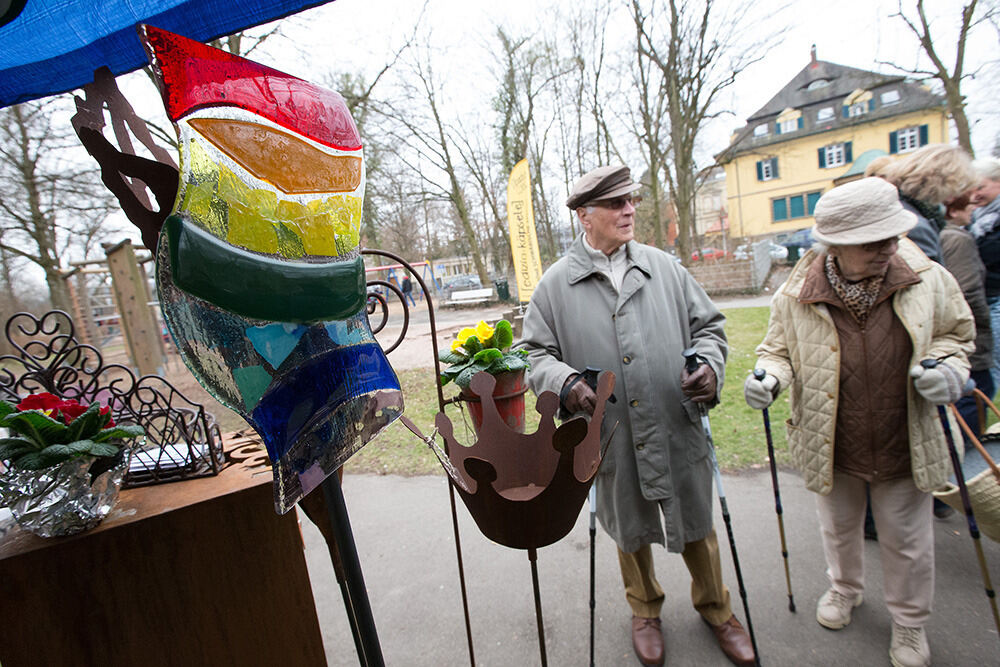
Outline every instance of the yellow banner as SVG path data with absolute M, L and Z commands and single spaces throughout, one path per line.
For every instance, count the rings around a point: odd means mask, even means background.
M 534 289 L 542 275 L 531 197 L 530 178 L 527 159 L 523 159 L 515 166 L 510 174 L 507 191 L 507 211 L 510 228 L 510 240 L 518 292 L 518 300 L 522 303 L 528 302 Z

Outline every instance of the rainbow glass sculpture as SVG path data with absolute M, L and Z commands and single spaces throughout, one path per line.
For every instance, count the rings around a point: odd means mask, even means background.
M 174 206 L 161 231 L 157 247 L 157 283 L 162 311 L 183 359 L 195 376 L 219 401 L 245 418 L 263 438 L 273 467 L 276 511 L 285 513 L 404 410 L 398 380 L 371 332 L 365 311 L 366 289 L 364 265 L 358 248 L 364 186 L 364 167 L 360 136 L 342 96 L 302 80 L 152 26 L 139 28 L 168 113 L 179 135 L 180 185 Z

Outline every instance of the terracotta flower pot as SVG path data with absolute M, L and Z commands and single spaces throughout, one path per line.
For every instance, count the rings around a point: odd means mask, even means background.
M 506 372 L 495 376 L 496 384 L 493 392 L 494 402 L 503 421 L 513 430 L 519 433 L 523 433 L 525 428 L 525 403 L 524 396 L 527 389 L 524 370 Z M 477 435 L 483 421 L 483 411 L 482 404 L 478 396 L 472 392 L 470 388 L 463 388 L 460 395 L 467 403 Z

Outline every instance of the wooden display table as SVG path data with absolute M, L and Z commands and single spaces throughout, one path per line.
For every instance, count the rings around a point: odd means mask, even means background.
M 0 625 L 5 639 L 0 644 L 0 662 L 4 667 L 144 665 L 183 666 L 326 665 L 325 656 L 295 511 L 279 517 L 274 513 L 270 469 L 232 466 L 215 476 L 122 491 L 113 512 L 96 528 L 69 538 L 40 538 L 14 527 L 0 539 Z

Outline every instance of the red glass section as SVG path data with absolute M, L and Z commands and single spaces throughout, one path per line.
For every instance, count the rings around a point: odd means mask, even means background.
M 146 46 L 148 56 L 160 80 L 161 90 L 168 116 L 174 121 L 199 108 L 211 106 L 236 106 L 252 112 L 325 145 L 342 150 L 355 150 L 361 147 L 360 136 L 343 98 L 338 94 L 266 66 L 149 25 L 142 25 L 140 35 Z

